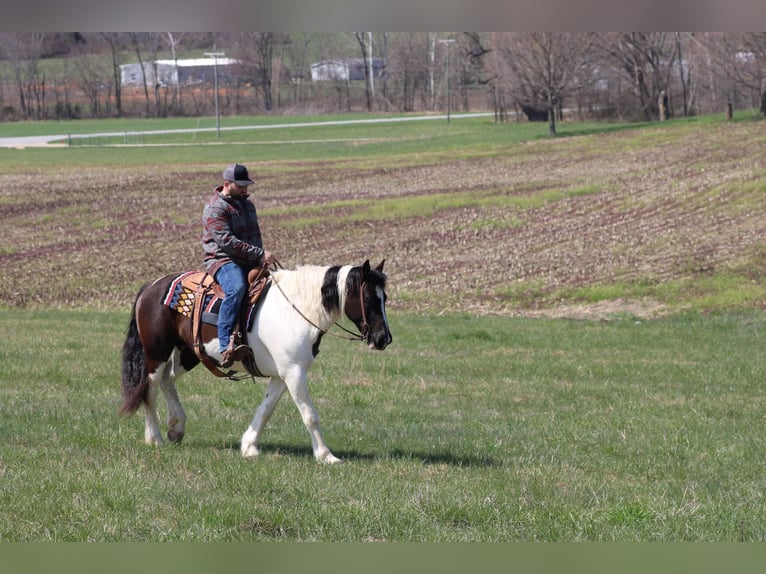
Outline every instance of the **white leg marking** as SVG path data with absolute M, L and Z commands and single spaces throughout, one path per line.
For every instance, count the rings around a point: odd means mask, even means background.
M 180 402 L 175 385 L 175 378 L 171 378 L 162 382 L 161 386 L 167 402 L 168 410 L 167 416 L 168 438 L 173 442 L 179 442 L 183 438 L 185 427 L 186 415 Z
M 145 444 L 158 446 L 163 444 L 163 439 L 161 435 L 157 410 L 157 401 L 158 389 L 157 374 L 156 372 L 149 376 L 149 386 L 145 405 L 144 403 L 145 417 Z
M 180 351 L 175 349 L 169 363 L 164 370 L 161 385 L 167 404 L 168 410 L 167 416 L 168 436 L 171 442 L 180 442 L 184 435 L 186 415 L 178 396 L 175 384 L 176 378 L 185 372 L 181 366 L 180 357 Z
M 285 382 L 292 398 L 311 437 L 313 451 L 317 462 L 333 464 L 342 461 L 333 455 L 325 443 L 321 432 L 318 415 L 309 395 L 306 383 L 306 372 L 302 369 L 294 369 L 286 378 Z
M 270 381 L 263 400 L 257 409 L 253 419 L 249 426 L 241 438 L 241 453 L 243 457 L 253 457 L 259 455 L 260 451 L 258 447 L 263 429 L 273 413 L 278 402 L 286 388 L 285 383 L 280 379 L 273 377 Z

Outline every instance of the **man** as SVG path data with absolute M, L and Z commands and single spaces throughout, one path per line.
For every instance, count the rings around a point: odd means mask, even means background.
M 223 171 L 223 183 L 215 188 L 214 193 L 203 210 L 203 230 L 202 241 L 205 254 L 204 259 L 205 267 L 223 289 L 225 296 L 220 308 L 218 323 L 218 336 L 222 368 L 229 368 L 235 361 L 242 360 L 246 345 L 235 346 L 233 333 L 242 301 L 247 291 L 247 273 L 251 268 L 271 265 L 274 259 L 270 252 L 263 249 L 260 229 L 255 205 L 249 199 L 248 186 L 253 184 L 246 167 L 240 164 L 232 164 Z

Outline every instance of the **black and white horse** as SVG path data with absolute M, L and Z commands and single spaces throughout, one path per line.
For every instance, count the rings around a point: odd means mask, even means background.
M 307 373 L 315 359 L 322 336 L 344 315 L 360 329 L 360 339 L 373 349 L 383 350 L 393 341 L 386 314 L 386 280 L 382 261 L 374 270 L 366 260 L 362 266 L 302 266 L 292 270 L 279 270 L 272 273 L 272 285 L 264 295 L 251 326 L 246 334 L 248 346 L 252 349 L 258 371 L 270 380 L 263 400 L 241 440 L 241 454 L 246 457 L 258 456 L 262 431 L 284 391 L 288 390 L 310 435 L 315 459 L 324 463 L 339 462 L 327 446 L 321 433 L 318 416 L 307 389 Z M 143 405 L 145 413 L 145 443 L 158 446 L 163 443 L 157 411 L 158 390 L 162 390 L 167 402 L 167 436 L 173 443 L 183 439 L 186 417 L 175 386 L 176 379 L 200 363 L 193 349 L 191 319 L 161 302 L 170 284 L 178 276 L 167 276 L 142 287 L 135 300 L 122 355 L 122 414 L 133 414 Z M 216 329 L 210 328 L 203 335 L 204 346 L 210 358 L 220 359 Z M 245 370 L 244 365 L 235 362 L 232 370 Z

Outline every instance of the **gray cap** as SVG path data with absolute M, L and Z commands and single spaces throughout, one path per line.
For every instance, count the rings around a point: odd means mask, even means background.
M 247 169 L 244 165 L 238 164 L 233 164 L 226 168 L 223 173 L 223 179 L 226 180 L 235 182 L 239 186 L 247 186 L 255 183 L 251 180 Z

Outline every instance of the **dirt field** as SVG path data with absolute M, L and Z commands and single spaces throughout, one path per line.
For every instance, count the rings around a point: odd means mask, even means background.
M 255 163 L 250 167 L 261 174 L 255 192 L 266 244 L 287 268 L 301 263 L 336 264 L 385 259 L 390 278 L 391 310 L 598 317 L 624 312 L 647 318 L 671 310 L 663 299 L 652 296 L 653 288 L 681 281 L 686 289 L 721 276 L 733 276 L 763 292 L 766 281 L 766 125 L 761 121 L 668 130 L 657 128 L 520 144 L 497 155 L 414 167 L 372 168 L 365 163 L 291 163 L 289 167 Z M 164 274 L 201 266 L 200 213 L 215 179 L 215 170 L 203 165 L 197 172 L 177 174 L 185 183 L 158 191 L 158 181 L 167 181 L 175 175 L 154 173 L 155 168 L 98 170 L 0 176 L 0 217 L 5 225 L 0 250 L 3 305 L 15 307 L 128 306 L 139 284 Z M 614 286 L 624 289 L 595 301 L 577 297 L 578 289 Z M 764 300 L 756 296 L 745 304 L 763 308 Z M 32 198 L 16 190 L 42 190 Z

